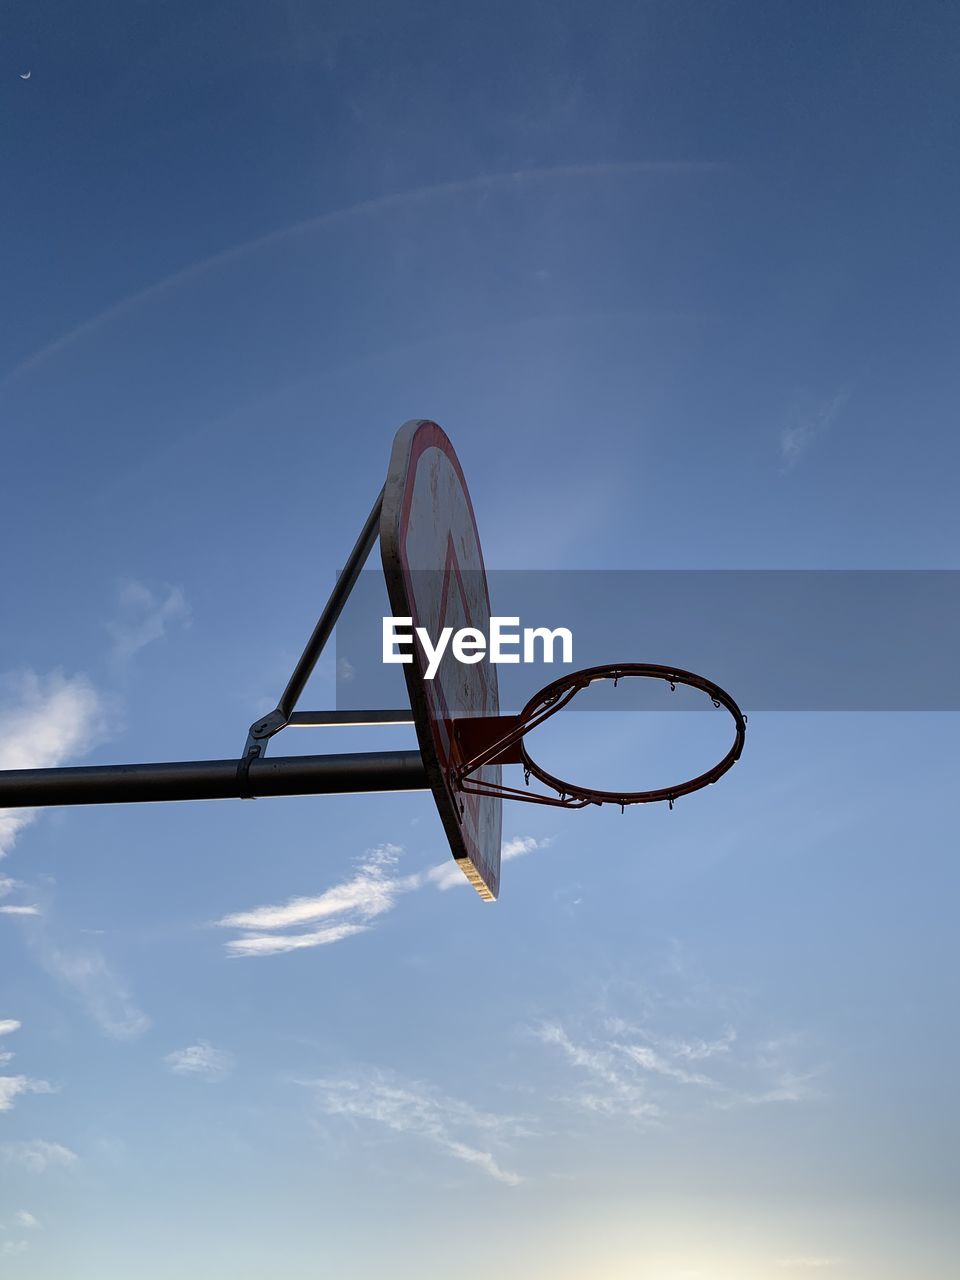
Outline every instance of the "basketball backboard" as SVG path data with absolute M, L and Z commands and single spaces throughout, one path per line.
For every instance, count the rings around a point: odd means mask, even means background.
M 462 469 L 445 431 L 431 421 L 413 419 L 400 428 L 394 440 L 382 505 L 380 532 L 381 553 L 393 616 L 412 618 L 412 627 L 424 627 L 433 638 L 446 626 L 489 631 L 490 604 L 477 524 Z M 413 645 L 413 661 L 403 667 L 422 757 L 453 856 L 482 898 L 495 900 L 499 887 L 502 804 L 500 797 L 466 793 L 453 785 L 454 748 L 451 727 L 454 720 L 500 714 L 496 666 L 486 661 L 469 664 L 444 660 L 433 680 L 426 680 L 422 649 Z M 500 765 L 490 765 L 481 772 L 483 782 L 500 784 Z

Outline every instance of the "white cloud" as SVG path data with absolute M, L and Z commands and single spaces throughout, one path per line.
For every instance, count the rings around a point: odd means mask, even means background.
M 53 1087 L 46 1081 L 34 1079 L 21 1075 L 16 1076 L 0 1076 L 0 1112 L 12 1110 L 15 1097 L 28 1093 L 40 1094 L 54 1092 Z
M 9 1035 L 20 1029 L 21 1024 L 18 1020 L 12 1019 L 0 1019 L 0 1036 Z M 12 1061 L 15 1055 L 12 1051 L 4 1050 L 0 1050 L 0 1065 L 5 1065 Z
M 77 1162 L 78 1158 L 75 1152 L 60 1144 L 40 1139 L 0 1143 L 0 1159 L 12 1164 L 16 1164 L 33 1173 L 42 1173 L 52 1168 L 66 1168 Z
M 400 877 L 396 873 L 397 860 L 404 849 L 399 845 L 385 844 L 365 852 L 354 876 L 318 895 L 292 898 L 283 903 L 264 905 L 226 915 L 216 922 L 219 927 L 243 930 L 241 936 L 224 944 L 226 952 L 233 957 L 265 956 L 328 945 L 368 930 L 373 921 L 394 909 L 401 895 L 432 885 L 442 890 L 469 883 L 454 861 L 450 860 L 423 871 Z M 501 855 L 509 860 L 549 846 L 553 838 L 518 837 L 504 843 Z M 275 932 L 325 921 L 319 928 L 295 932 Z
M 787 421 L 780 434 L 780 447 L 782 470 L 787 471 L 794 467 L 817 439 L 829 431 L 849 398 L 849 390 L 844 390 L 825 401 L 814 401 L 807 395 L 799 395 L 789 410 Z
M 639 1026 L 628 1022 L 620 1017 L 607 1017 L 603 1025 L 611 1035 L 622 1037 L 637 1036 L 669 1057 L 678 1061 L 696 1062 L 728 1056 L 737 1039 L 737 1034 L 733 1027 L 728 1026 L 718 1037 L 708 1040 L 694 1037 L 689 1039 L 653 1032 L 647 1024 Z
M 164 637 L 172 626 L 189 627 L 192 612 L 181 588 L 167 585 L 159 595 L 137 580 L 127 580 L 121 584 L 118 595 L 118 617 L 107 626 L 113 637 L 113 653 L 115 658 L 122 661 L 128 660 L 146 646 Z
M 21 1209 L 16 1211 L 15 1218 L 19 1225 L 28 1229 L 34 1230 L 40 1228 L 40 1222 L 33 1214 L 26 1210 Z
M 366 921 L 392 909 L 400 886 L 398 880 L 389 874 L 401 850 L 399 846 L 388 844 L 367 852 L 355 876 L 315 897 L 297 897 L 282 905 L 264 906 L 228 915 L 219 921 L 220 926 L 244 929 L 280 929 L 312 922 L 343 914 L 355 915 Z
M 454 860 L 448 859 L 423 873 L 422 879 L 443 891 L 470 883 Z M 504 842 L 501 847 L 501 861 L 508 861 L 551 846 L 553 842 L 553 837 L 538 838 L 530 837 L 515 837 Z
M 591 1081 L 590 1091 L 579 1090 L 573 1102 L 585 1110 L 640 1119 L 669 1115 L 672 1111 L 689 1113 L 691 1097 L 701 1099 L 704 1106 L 725 1110 L 748 1106 L 801 1103 L 819 1096 L 812 1082 L 819 1076 L 820 1070 L 801 1070 L 781 1052 L 771 1057 L 768 1041 L 763 1055 L 748 1043 L 737 1054 L 732 1049 L 739 1039 L 733 1027 L 727 1027 L 719 1037 L 705 1038 L 662 1033 L 657 1029 L 658 1002 L 645 992 L 645 1022 L 639 1026 L 620 1017 L 603 1017 L 599 1029 L 582 1029 L 576 1041 L 560 1023 L 546 1023 L 534 1029 L 542 1043 L 560 1050 L 568 1063 Z M 678 1005 L 667 1003 L 666 1008 L 672 1022 L 676 1021 Z M 795 1043 L 795 1038 L 784 1038 L 780 1044 Z M 708 1072 L 699 1064 L 710 1063 Z
M 35 904 L 7 904 L 0 905 L 0 915 L 21 916 L 31 916 L 40 914 L 40 910 Z M 23 887 L 21 883 L 9 877 L 0 877 L 0 898 L 6 897 L 19 888 Z
M 586 1075 L 591 1082 L 590 1089 L 578 1089 L 575 1101 L 582 1109 L 606 1115 L 625 1115 L 634 1120 L 655 1121 L 660 1117 L 660 1107 L 650 1098 L 648 1088 L 642 1080 L 625 1075 L 614 1057 L 606 1048 L 576 1044 L 558 1023 L 546 1023 L 535 1029 L 540 1040 L 545 1044 L 559 1049 L 570 1064 Z
M 238 957 L 280 954 L 334 943 L 367 930 L 366 925 L 344 924 L 330 926 L 300 934 L 249 934 L 227 942 L 224 947 L 228 954 Z
M 217 922 L 222 927 L 246 930 L 242 937 L 225 943 L 225 948 L 231 956 L 261 956 L 331 944 L 366 930 L 369 922 L 391 910 L 400 894 L 416 887 L 416 877 L 399 878 L 394 873 L 401 846 L 385 844 L 365 852 L 354 877 L 313 897 L 297 897 L 282 904 L 261 906 L 227 915 Z M 273 933 L 264 931 L 288 929 L 296 925 L 315 924 L 321 921 L 329 921 L 318 928 L 298 933 Z
M 502 843 L 501 854 L 502 860 L 507 861 L 512 860 L 538 850 L 542 850 L 551 846 L 555 838 L 551 836 L 538 839 L 529 837 L 514 837 Z
M 635 1064 L 642 1069 L 686 1084 L 710 1087 L 716 1087 L 716 1082 L 704 1074 L 690 1071 L 666 1059 L 648 1046 L 633 1044 L 615 1046 Z
M 671 1039 L 665 1042 L 670 1046 L 671 1051 L 676 1057 L 692 1061 L 697 1061 L 709 1059 L 719 1055 L 725 1055 L 729 1053 L 737 1038 L 736 1031 L 731 1027 L 727 1027 L 720 1037 L 710 1041 L 699 1040 L 689 1041 Z
M 36 939 L 34 950 L 43 968 L 77 995 L 89 1014 L 105 1034 L 119 1040 L 133 1039 L 145 1032 L 151 1024 L 149 1017 L 139 1009 L 122 980 L 115 974 L 102 954 L 93 950 L 64 950 L 48 944 L 45 939 Z
M 802 1051 L 803 1037 L 795 1032 L 763 1040 L 756 1048 L 752 1056 L 752 1065 L 755 1079 L 734 1092 L 730 1100 L 718 1104 L 728 1109 L 739 1104 L 749 1106 L 784 1103 L 789 1104 L 806 1102 L 821 1097 L 821 1091 L 814 1083 L 822 1074 L 822 1068 L 802 1071 L 797 1069 L 796 1058 Z
M 450 859 L 442 863 L 430 868 L 422 874 L 423 882 L 432 884 L 436 888 L 443 891 L 470 883 L 454 859 Z
M 510 1138 L 528 1135 L 528 1130 L 512 1117 L 494 1115 L 447 1096 L 419 1082 L 404 1082 L 381 1071 L 365 1076 L 352 1072 L 349 1077 L 316 1079 L 300 1082 L 311 1088 L 321 1110 L 327 1115 L 357 1119 L 380 1125 L 396 1133 L 411 1135 L 427 1142 L 446 1155 L 474 1166 L 493 1179 L 511 1187 L 523 1181 L 519 1174 L 503 1166 L 492 1148 L 503 1144 Z
M 0 813 L 0 859 L 6 856 L 12 847 L 20 831 L 34 820 L 35 814 L 33 810 L 17 810 Z
M 0 770 L 56 767 L 72 756 L 89 749 L 102 729 L 102 708 L 100 699 L 88 680 L 81 676 L 68 678 L 58 671 L 43 678 L 32 671 L 5 677 L 2 682 L 4 706 L 0 713 Z M 0 812 L 0 859 L 9 852 L 19 833 L 36 816 L 33 810 L 10 810 Z M 3 893 L 8 893 L 13 883 L 5 879 Z
M 784 1070 L 769 1087 L 752 1092 L 748 1091 L 736 1093 L 728 1100 L 718 1102 L 718 1106 L 727 1109 L 741 1105 L 760 1105 L 772 1103 L 798 1103 L 815 1099 L 821 1096 L 820 1091 L 812 1082 L 820 1076 L 820 1071 L 810 1071 L 803 1074 Z
M 165 1056 L 164 1061 L 173 1073 L 184 1076 L 201 1079 L 207 1082 L 215 1082 L 221 1080 L 234 1068 L 234 1058 L 229 1052 L 215 1048 L 204 1040 L 181 1049 L 173 1051 Z
M 29 1242 L 25 1240 L 17 1241 L 3 1241 L 0 1245 L 0 1253 L 4 1256 L 18 1256 L 23 1254 L 29 1249 Z
M 100 699 L 86 678 L 82 676 L 68 678 L 58 671 L 43 678 L 32 671 L 8 677 L 3 680 L 8 704 L 0 715 L 0 770 L 54 767 L 79 749 L 89 746 L 89 737 L 98 728 L 102 713 Z
M 355 677 L 355 669 L 348 659 L 342 657 L 337 660 L 336 667 L 336 677 L 338 682 L 347 683 L 351 682 Z

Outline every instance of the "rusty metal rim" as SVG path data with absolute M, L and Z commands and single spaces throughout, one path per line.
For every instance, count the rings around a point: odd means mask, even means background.
M 462 790 L 566 807 L 583 807 L 590 804 L 616 804 L 624 808 L 628 805 L 666 801 L 672 809 L 675 799 L 713 784 L 739 760 L 745 740 L 747 718 L 730 694 L 706 677 L 678 668 L 646 663 L 620 663 L 588 668 L 562 676 L 537 692 L 518 715 L 513 729 L 461 768 L 457 782 Z M 600 680 L 613 680 L 615 684 L 625 678 L 663 679 L 674 689 L 680 684 L 708 694 L 716 707 L 726 709 L 734 720 L 735 736 L 731 748 L 716 765 L 695 777 L 672 786 L 640 791 L 609 791 L 583 786 L 555 776 L 538 764 L 527 749 L 525 735 L 569 704 L 579 691 Z M 556 798 L 474 779 L 469 776 L 496 754 L 515 744 L 519 749 L 519 760 L 523 767 L 526 781 L 532 776 L 558 794 Z

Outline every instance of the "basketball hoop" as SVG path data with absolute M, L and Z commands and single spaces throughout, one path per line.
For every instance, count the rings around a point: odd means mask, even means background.
M 536 693 L 517 716 L 479 717 L 454 721 L 453 727 L 460 758 L 451 775 L 455 789 L 463 793 L 492 796 L 568 808 L 613 804 L 621 806 L 666 801 L 671 809 L 675 800 L 714 783 L 738 761 L 745 741 L 746 719 L 736 702 L 727 692 L 705 677 L 680 669 L 653 664 L 632 663 L 597 666 L 564 675 Z M 595 683 L 610 679 L 616 684 L 627 677 L 665 680 L 674 691 L 679 684 L 707 693 L 715 707 L 727 709 L 735 724 L 735 740 L 726 755 L 713 767 L 695 777 L 675 785 L 656 789 L 620 792 L 600 790 L 564 780 L 549 773 L 530 756 L 525 736 L 568 705 L 580 691 Z M 557 795 L 546 795 L 475 777 L 486 765 L 522 764 L 527 785 L 532 775 Z
M 558 678 L 531 698 L 519 715 L 501 715 L 496 663 L 447 664 L 428 677 L 421 661 L 404 662 L 408 706 L 381 710 L 299 711 L 297 705 L 372 549 L 378 544 L 392 613 L 433 636 L 465 627 L 486 634 L 493 614 L 475 514 L 461 465 L 446 433 L 432 420 L 412 419 L 394 437 L 387 477 L 274 710 L 252 722 L 240 759 L 156 762 L 43 769 L 0 770 L 0 809 L 50 806 L 430 790 L 454 859 L 481 897 L 493 901 L 499 893 L 503 798 L 570 808 L 607 804 L 628 805 L 674 800 L 717 781 L 741 757 L 747 720 L 732 697 L 709 680 L 684 670 L 650 664 L 618 664 L 592 667 Z M 735 725 L 735 741 L 725 756 L 707 772 L 674 786 L 643 791 L 600 791 L 553 776 L 531 757 L 525 737 L 596 681 L 647 678 L 698 689 L 731 714 Z M 326 727 L 377 724 L 413 725 L 420 749 L 266 757 L 269 741 L 288 727 Z M 501 765 L 521 765 L 527 788 L 502 785 Z M 529 790 L 532 776 L 553 794 Z

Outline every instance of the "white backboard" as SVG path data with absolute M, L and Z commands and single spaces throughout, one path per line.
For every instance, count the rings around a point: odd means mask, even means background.
M 476 520 L 461 467 L 450 441 L 438 425 L 424 419 L 406 422 L 395 437 L 386 483 L 381 519 L 381 551 L 393 616 L 412 618 L 413 626 L 424 626 L 435 642 L 443 627 L 474 627 L 489 634 L 490 603 Z M 451 784 L 452 750 L 450 723 L 454 720 L 474 716 L 495 716 L 500 712 L 496 668 L 487 660 L 465 665 L 447 653 L 434 680 L 425 680 L 422 648 L 413 644 L 414 662 L 403 666 L 421 752 L 454 859 L 483 898 L 495 900 L 499 887 L 502 803 L 498 798 L 461 793 Z M 500 766 L 488 766 L 477 775 L 480 780 L 500 783 Z

